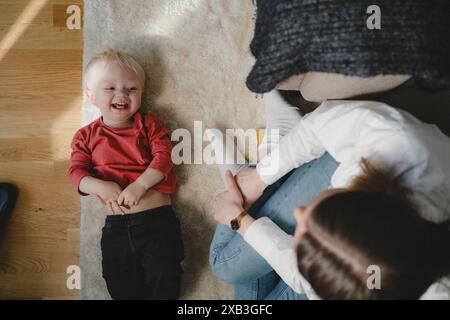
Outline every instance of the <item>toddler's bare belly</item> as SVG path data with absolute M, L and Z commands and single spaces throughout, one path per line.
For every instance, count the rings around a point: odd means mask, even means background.
M 121 207 L 125 214 L 129 214 L 147 210 L 153 208 L 171 204 L 171 199 L 169 195 L 157 191 L 153 189 L 149 189 L 146 193 L 140 200 L 138 205 L 130 207 L 130 209 L 126 209 L 125 207 Z

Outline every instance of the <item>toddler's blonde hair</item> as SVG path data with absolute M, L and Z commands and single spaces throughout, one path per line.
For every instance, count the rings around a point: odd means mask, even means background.
M 143 89 L 145 84 L 145 71 L 136 59 L 132 56 L 126 53 L 117 51 L 110 49 L 93 56 L 84 69 L 86 82 L 88 82 L 90 70 L 95 63 L 100 62 L 104 62 L 107 64 L 114 63 L 118 63 L 120 67 L 136 75 Z

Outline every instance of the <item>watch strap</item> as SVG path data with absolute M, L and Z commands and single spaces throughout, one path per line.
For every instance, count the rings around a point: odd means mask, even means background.
M 238 230 L 240 228 L 242 219 L 249 213 L 245 210 L 244 210 L 237 216 L 232 221 L 231 219 L 230 225 L 231 229 L 236 230 Z

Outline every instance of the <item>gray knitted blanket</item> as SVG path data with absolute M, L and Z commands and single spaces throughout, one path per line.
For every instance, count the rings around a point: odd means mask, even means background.
M 386 74 L 401 74 L 413 76 L 419 86 L 425 89 L 440 89 L 450 85 L 450 45 L 448 33 L 450 29 L 450 1 L 446 0 L 376 0 L 262 0 L 257 2 L 256 27 L 250 49 L 257 60 L 247 79 L 247 86 L 252 92 L 262 93 L 270 91 L 279 83 L 292 75 L 312 71 L 334 73 L 365 77 Z M 378 9 L 374 10 L 372 5 L 377 5 Z

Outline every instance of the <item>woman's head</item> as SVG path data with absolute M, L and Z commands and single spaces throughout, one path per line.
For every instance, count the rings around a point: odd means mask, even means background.
M 326 191 L 317 198 L 307 208 L 298 208 L 296 212 L 298 227 L 296 231 L 298 263 L 299 270 L 320 297 L 326 299 L 418 299 L 434 281 L 450 272 L 450 233 L 442 227 L 422 219 L 407 198 L 408 191 L 401 186 L 401 181 L 388 173 L 378 170 L 364 160 L 362 164 L 365 173 L 356 179 L 350 189 L 334 189 Z M 372 288 L 368 286 L 368 280 L 372 273 L 371 266 L 376 266 L 380 273 L 380 288 Z

